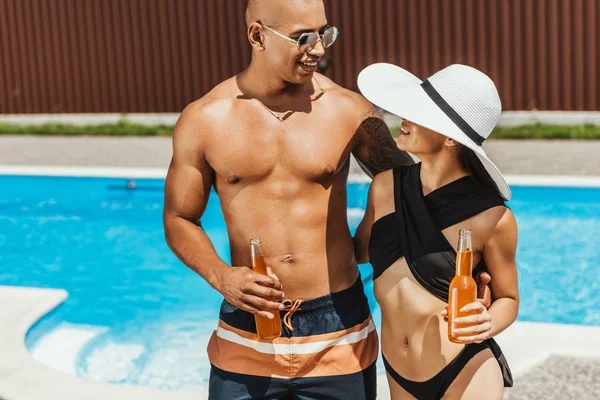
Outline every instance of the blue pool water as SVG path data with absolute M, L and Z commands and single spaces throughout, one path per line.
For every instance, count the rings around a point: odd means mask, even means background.
M 206 385 L 208 363 L 205 352 L 206 341 L 215 325 L 221 296 L 179 262 L 165 244 L 161 218 L 163 180 L 137 180 L 137 190 L 128 190 L 124 179 L 0 176 L 0 285 L 11 285 L 66 289 L 69 293 L 68 301 L 33 327 L 27 338 L 27 345 L 33 350 L 51 333 L 63 328 L 101 332 L 77 352 L 75 369 L 79 375 L 119 383 L 125 382 L 163 388 L 197 388 Z M 513 187 L 514 198 L 509 204 L 517 218 L 520 231 L 518 254 L 521 299 L 520 320 L 593 325 L 600 326 L 600 255 L 597 242 L 600 235 L 600 189 L 525 187 Z M 221 257 L 228 261 L 229 253 L 226 231 L 217 196 L 213 192 L 202 223 Z M 348 184 L 349 227 L 354 231 L 363 213 L 368 188 L 367 184 Z M 380 315 L 372 295 L 372 284 L 366 287 L 376 321 Z M 361 271 L 365 277 L 370 273 L 370 265 L 362 265 Z

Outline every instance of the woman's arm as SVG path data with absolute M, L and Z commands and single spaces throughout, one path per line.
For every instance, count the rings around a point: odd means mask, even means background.
M 369 190 L 367 204 L 365 214 L 355 233 L 354 238 L 355 253 L 358 264 L 369 263 L 368 247 L 372 226 L 374 222 L 383 215 L 394 211 L 393 204 L 393 171 L 389 170 L 380 173 L 374 177 Z
M 516 253 L 518 234 L 516 221 L 511 211 L 507 209 L 495 228 L 483 249 L 483 256 L 489 272 L 492 278 L 491 283 L 494 300 L 489 310 L 479 303 L 474 303 L 462 309 L 466 311 L 473 310 L 480 314 L 457 319 L 458 324 L 478 322 L 476 326 L 458 329 L 457 334 L 464 335 L 458 338 L 466 343 L 475 342 L 480 342 L 488 338 L 495 336 L 504 330 L 516 320 L 518 313 L 519 300 L 518 283 L 518 275 L 516 265 Z
M 353 238 L 354 242 L 355 254 L 356 259 L 359 264 L 363 264 L 369 262 L 368 247 L 371 231 L 374 220 L 374 194 L 375 178 L 370 185 L 368 196 L 366 210 L 362 220 L 357 228 L 357 229 Z

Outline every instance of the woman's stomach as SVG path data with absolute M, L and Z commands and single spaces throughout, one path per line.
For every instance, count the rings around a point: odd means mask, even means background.
M 415 381 L 425 381 L 432 377 L 440 371 L 453 359 L 457 356 L 464 346 L 450 342 L 447 336 L 447 323 L 441 315 L 447 304 L 436 297 L 424 288 L 416 281 L 404 259 L 402 258 L 389 267 L 374 283 L 375 296 L 381 308 L 382 315 L 381 338 L 382 351 L 390 365 L 404 378 Z

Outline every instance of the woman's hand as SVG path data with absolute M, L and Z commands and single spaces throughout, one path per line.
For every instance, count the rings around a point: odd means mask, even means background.
M 492 326 L 492 317 L 485 306 L 480 302 L 477 301 L 467 305 L 460 310 L 461 313 L 468 312 L 476 312 L 476 314 L 458 318 L 455 318 L 453 321 L 456 327 L 453 332 L 457 337 L 458 340 L 466 344 L 471 343 L 480 343 L 491 337 L 490 333 Z M 460 328 L 461 325 L 469 325 L 474 324 L 476 325 Z
M 481 303 L 488 308 L 491 306 L 492 300 L 491 291 L 490 287 L 491 277 L 488 272 L 482 270 L 475 278 L 478 287 L 477 290 L 477 301 Z M 446 306 L 441 315 L 444 319 L 447 323 L 448 310 L 448 306 Z

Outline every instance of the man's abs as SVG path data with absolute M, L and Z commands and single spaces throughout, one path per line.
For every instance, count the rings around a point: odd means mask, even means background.
M 327 189 L 320 187 L 308 187 L 290 197 L 278 198 L 277 194 L 254 187 L 238 193 L 232 202 L 221 201 L 227 224 L 230 241 L 232 265 L 250 265 L 249 240 L 260 236 L 267 263 L 281 281 L 286 298 L 294 299 L 309 299 L 345 289 L 353 284 L 357 277 L 357 266 L 355 261 L 353 244 L 347 223 L 346 204 L 346 197 L 332 188 Z M 345 177 L 341 177 L 340 184 L 345 184 Z

